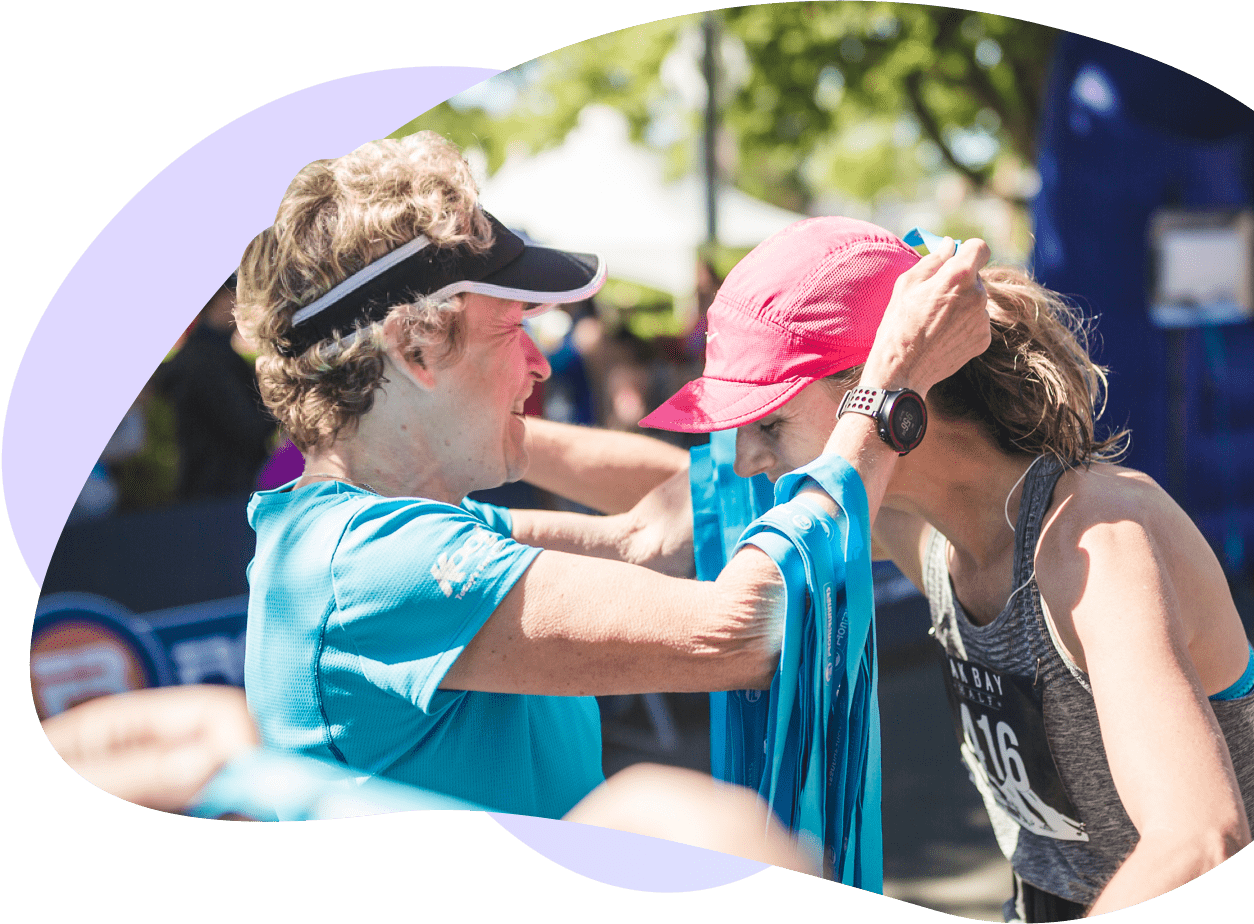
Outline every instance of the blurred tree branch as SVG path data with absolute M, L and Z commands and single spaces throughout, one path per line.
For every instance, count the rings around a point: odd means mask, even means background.
M 722 130 L 728 138 L 722 171 L 744 190 L 784 207 L 802 210 L 817 196 L 834 190 L 867 201 L 886 192 L 911 197 L 919 181 L 948 167 L 977 187 L 1022 205 L 1018 191 L 996 188 L 993 178 L 1000 163 L 1034 164 L 1036 133 L 1055 31 L 1043 26 L 989 14 L 911 4 L 848 0 L 739 7 L 723 11 L 721 58 L 727 91 L 722 108 Z M 699 108 L 676 75 L 691 78 L 699 56 L 699 14 L 657 22 L 588 40 L 525 64 L 492 80 L 493 93 L 438 107 L 401 129 L 434 128 L 461 145 L 481 148 L 492 173 L 513 150 L 535 152 L 560 144 L 589 103 L 607 104 L 625 113 L 633 139 L 667 152 L 674 173 L 693 169 L 698 161 Z

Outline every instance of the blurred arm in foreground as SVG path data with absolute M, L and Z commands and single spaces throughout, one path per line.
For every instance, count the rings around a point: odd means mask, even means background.
M 293 789 L 323 818 L 404 810 L 423 804 L 423 791 L 386 781 L 374 788 L 360 787 L 361 799 L 345 792 L 345 781 L 355 781 L 358 775 L 315 761 L 283 755 L 285 764 L 243 760 L 260 745 L 242 690 L 206 685 L 148 689 L 93 699 L 43 722 L 50 742 L 69 766 L 98 788 L 133 803 L 168 812 L 188 811 L 223 768 L 239 757 L 228 791 L 245 796 L 227 817 L 243 818 L 273 795 L 273 787 L 251 787 L 239 777 L 255 767 L 280 767 L 293 777 Z M 746 789 L 721 783 L 695 771 L 640 763 L 617 774 L 578 803 L 563 820 L 655 837 L 817 875 L 819 866 L 802 845 L 798 845 L 757 796 Z M 448 798 L 424 800 L 443 807 L 476 808 Z

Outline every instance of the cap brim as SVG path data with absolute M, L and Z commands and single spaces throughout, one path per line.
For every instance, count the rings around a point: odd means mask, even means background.
M 766 385 L 737 382 L 701 377 L 687 384 L 657 409 L 639 422 L 641 426 L 680 432 L 699 433 L 730 429 L 745 425 L 766 416 L 783 405 L 816 379 L 809 376 L 801 376 Z
M 461 293 L 474 293 L 508 300 L 535 303 L 543 308 L 585 300 L 600 290 L 606 280 L 606 264 L 599 255 L 575 253 L 549 248 L 528 245 L 518 257 L 500 269 L 479 280 L 465 280 L 452 283 L 432 295 L 434 299 Z

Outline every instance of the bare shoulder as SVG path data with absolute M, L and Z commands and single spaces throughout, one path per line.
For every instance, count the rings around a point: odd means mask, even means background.
M 1088 467 L 1069 470 L 1060 477 L 1044 522 L 1038 554 L 1038 563 L 1066 564 L 1068 558 L 1082 552 L 1102 554 L 1118 548 L 1128 553 L 1147 543 L 1159 544 L 1168 536 L 1172 547 L 1188 546 L 1192 540 L 1209 549 L 1193 523 L 1175 501 L 1148 475 L 1127 467 L 1099 463 Z
M 1037 580 L 1063 642 L 1083 667 L 1085 640 L 1118 624 L 1121 632 L 1173 635 L 1194 650 L 1195 659 L 1204 663 L 1215 659 L 1207 651 L 1227 643 L 1239 624 L 1224 574 L 1212 549 L 1186 513 L 1151 477 L 1133 469 L 1107 463 L 1067 471 L 1059 480 L 1043 528 L 1037 555 Z
M 1175 504 L 1148 475 L 1116 465 L 1096 465 L 1066 471 L 1058 480 L 1050 506 L 1044 518 L 1035 561 L 1037 582 L 1056 628 L 1070 654 L 1083 666 L 1084 656 L 1079 636 L 1086 612 L 1106 607 L 1126 593 L 1125 580 L 1142 587 L 1158 566 L 1154 540 L 1159 520 L 1169 517 L 1168 508 Z
M 1066 517 L 1077 524 L 1124 518 L 1138 519 L 1138 514 L 1162 514 L 1172 510 L 1183 513 L 1168 494 L 1151 477 L 1135 469 L 1113 464 L 1096 463 L 1089 467 L 1077 467 L 1069 470 L 1060 477 L 1055 491 L 1051 510 L 1058 509 L 1069 501 L 1071 508 Z

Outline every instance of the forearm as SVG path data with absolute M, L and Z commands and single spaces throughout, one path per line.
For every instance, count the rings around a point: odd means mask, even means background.
M 531 484 L 595 510 L 611 514 L 627 512 L 659 485 L 688 466 L 688 454 L 682 449 L 646 436 L 557 423 L 537 418 L 527 418 L 527 446 L 530 462 L 525 478 Z
M 963 364 L 987 348 L 991 337 L 986 305 L 988 300 L 977 271 L 988 261 L 988 247 L 981 241 L 969 240 L 951 258 L 948 253 L 930 255 L 898 278 L 861 374 L 860 387 L 887 390 L 911 389 L 924 399 L 932 386 L 960 369 Z M 867 496 L 869 517 L 873 523 L 896 466 L 897 452 L 879 438 L 877 423 L 861 413 L 847 413 L 838 420 L 823 451 L 842 455 L 860 475 Z
M 715 582 L 676 580 L 618 563 L 546 551 L 540 554 L 451 666 L 440 686 L 445 689 L 544 695 L 604 695 L 659 692 L 700 692 L 768 687 L 778 662 L 784 612 L 783 582 L 774 563 L 756 548 L 741 551 Z
M 931 388 L 988 347 L 989 336 L 987 297 L 977 271 L 988 261 L 988 247 L 981 241 L 968 241 L 957 255 L 940 264 L 940 255 L 929 257 L 899 277 L 858 383 L 862 387 L 892 391 L 908 389 L 925 398 Z M 850 411 L 838 420 L 823 451 L 841 456 L 858 472 L 867 495 L 868 514 L 873 524 L 897 464 L 898 453 L 880 438 L 878 424 L 870 417 Z
M 179 811 L 229 758 L 260 743 L 257 732 L 248 713 L 242 689 L 214 686 L 183 686 L 148 689 L 94 699 L 44 721 L 43 727 L 52 745 L 71 768 L 102 790 L 134 803 L 168 811 Z
M 876 422 L 870 417 L 856 413 L 846 413 L 837 422 L 824 448 L 824 453 L 840 455 L 857 471 L 867 496 L 869 519 L 874 523 L 899 457 L 895 450 L 880 438 Z M 864 386 L 889 389 L 908 388 L 924 393 L 928 390 L 918 384 L 917 379 L 905 373 L 899 363 L 877 362 L 873 358 L 868 363 L 861 380 Z M 830 513 L 834 513 L 837 505 L 816 486 L 803 490 Z
M 513 538 L 521 543 L 551 550 L 627 562 L 675 577 L 691 577 L 695 574 L 693 551 L 693 519 L 686 466 L 652 490 L 628 512 L 606 516 L 593 516 L 562 512 L 519 510 L 513 511 Z
M 1206 832 L 1186 837 L 1178 836 L 1169 830 L 1144 836 L 1116 872 L 1087 913 L 1089 917 L 1134 905 L 1169 891 L 1198 877 L 1233 855 L 1249 840 L 1232 833 Z
M 635 530 L 629 514 L 601 516 L 552 511 L 515 510 L 512 514 L 513 525 L 512 536 L 517 542 L 543 549 L 637 564 L 632 553 Z
M 866 492 L 868 504 L 868 517 L 874 522 L 896 464 L 898 456 L 895 451 L 880 439 L 873 420 L 858 414 L 847 414 L 839 420 L 825 448 L 825 453 L 839 454 L 857 471 Z M 829 500 L 823 501 L 828 495 L 815 489 L 811 493 L 823 495 L 818 499 L 834 512 L 836 505 Z

